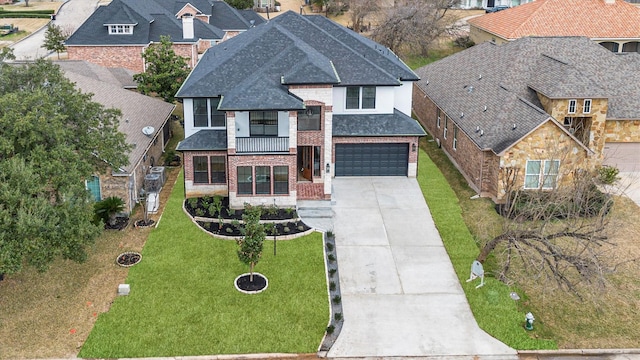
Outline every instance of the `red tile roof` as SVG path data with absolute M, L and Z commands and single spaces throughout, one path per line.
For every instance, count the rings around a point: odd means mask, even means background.
M 539 0 L 502 11 L 481 16 L 468 20 L 471 25 L 508 40 L 529 36 L 584 36 L 594 39 L 615 39 L 640 38 L 640 9 L 633 5 L 621 0 L 615 0 L 611 5 L 602 0 Z

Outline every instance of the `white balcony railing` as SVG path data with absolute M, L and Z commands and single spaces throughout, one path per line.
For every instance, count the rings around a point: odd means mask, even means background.
M 284 152 L 289 152 L 289 137 L 236 137 L 236 153 L 261 153 Z

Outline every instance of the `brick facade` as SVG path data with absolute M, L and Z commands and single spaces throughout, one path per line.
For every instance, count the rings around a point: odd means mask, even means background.
M 144 63 L 142 55 L 147 46 L 67 46 L 68 60 L 83 60 L 105 67 L 120 67 L 128 69 L 138 73 L 144 72 Z M 177 55 L 187 58 L 187 62 L 189 67 L 193 68 L 197 62 L 198 58 L 197 54 L 199 50 L 196 44 L 174 44 L 173 48 Z M 201 41 L 203 47 L 202 52 L 210 46 L 207 41 Z
M 193 156 L 225 156 L 226 159 L 227 151 L 194 151 L 192 152 L 185 152 L 183 158 L 183 162 L 185 186 L 185 194 L 186 198 L 218 195 L 225 197 L 228 196 L 228 185 L 230 168 L 228 158 L 226 162 L 226 173 L 227 183 L 223 184 L 194 184 L 193 161 Z
M 577 169 L 589 169 L 593 166 L 592 157 L 587 156 L 589 152 L 551 120 L 545 123 L 502 154 L 497 155 L 491 151 L 481 151 L 462 130 L 458 129 L 455 150 L 453 145 L 456 123 L 449 117 L 448 122 L 447 138 L 444 139 L 445 113 L 441 112 L 440 128 L 437 124 L 437 107 L 432 101 L 419 87 L 414 86 L 413 107 L 421 124 L 439 142 L 442 149 L 466 179 L 470 186 L 483 197 L 489 197 L 498 203 L 502 201 L 506 193 L 506 182 L 505 177 L 507 168 L 518 169 L 514 187 L 521 189 L 524 185 L 524 174 L 527 160 L 560 160 L 560 172 L 558 180 L 560 184 L 571 182 L 573 172 Z M 604 124 L 602 111 L 606 112 L 606 103 L 594 101 L 592 107 L 593 122 L 598 129 Z M 558 116 L 566 113 L 566 101 L 560 101 L 551 105 Z M 591 134 L 590 140 L 597 146 L 604 146 L 604 138 L 601 133 Z M 547 105 L 553 102 L 545 100 Z
M 137 73 L 144 72 L 144 65 L 142 55 L 145 47 L 141 46 L 67 46 L 68 60 L 83 60 L 105 67 L 120 67 L 132 70 Z

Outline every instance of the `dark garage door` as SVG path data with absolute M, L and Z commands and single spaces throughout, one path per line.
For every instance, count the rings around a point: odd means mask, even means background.
M 335 168 L 336 176 L 406 176 L 408 164 L 409 146 L 407 143 L 373 143 L 371 144 L 336 144 L 335 153 Z

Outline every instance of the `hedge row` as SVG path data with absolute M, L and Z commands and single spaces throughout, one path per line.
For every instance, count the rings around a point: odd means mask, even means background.
M 19 11 L 7 11 L 0 8 L 0 15 L 9 14 L 13 15 L 30 14 L 45 14 L 49 15 L 54 13 L 55 11 L 52 9 L 31 10 Z
M 41 14 L 43 13 L 37 14 L 30 14 L 10 13 L 0 13 L 0 18 L 44 18 L 48 19 L 52 16 L 49 14 Z

